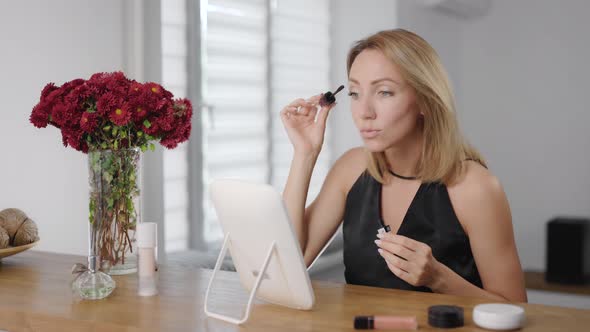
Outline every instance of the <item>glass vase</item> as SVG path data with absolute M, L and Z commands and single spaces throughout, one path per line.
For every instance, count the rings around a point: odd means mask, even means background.
M 115 288 L 116 284 L 112 277 L 100 270 L 101 264 L 101 260 L 98 253 L 97 240 L 99 238 L 102 225 L 100 224 L 101 220 L 99 219 L 89 223 L 88 231 L 89 239 L 89 244 L 88 267 L 81 264 L 75 264 L 73 272 L 79 274 L 72 283 L 72 290 L 83 299 L 95 300 L 102 299 L 110 295 Z
M 137 223 L 141 222 L 140 213 L 140 163 L 141 151 L 138 147 L 129 149 L 89 151 L 88 155 L 89 161 L 89 182 L 90 186 L 89 209 L 89 222 L 97 225 L 95 243 L 95 254 L 100 257 L 102 270 L 112 275 L 117 275 L 133 273 L 137 271 L 137 262 L 135 232 Z

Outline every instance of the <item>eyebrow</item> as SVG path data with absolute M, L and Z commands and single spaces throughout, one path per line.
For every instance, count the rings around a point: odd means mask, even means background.
M 402 85 L 400 83 L 390 78 L 382 78 L 375 80 L 371 81 L 370 85 L 374 85 L 376 84 L 384 81 L 388 81 L 394 83 L 398 85 Z M 360 84 L 357 80 L 353 78 L 349 78 L 349 82 L 351 82 L 356 84 Z

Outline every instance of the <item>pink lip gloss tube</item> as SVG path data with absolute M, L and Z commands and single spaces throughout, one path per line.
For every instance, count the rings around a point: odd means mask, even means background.
M 394 329 L 403 330 L 416 330 L 418 326 L 417 320 L 415 316 L 356 316 L 354 320 L 354 329 L 383 329 L 396 330 Z

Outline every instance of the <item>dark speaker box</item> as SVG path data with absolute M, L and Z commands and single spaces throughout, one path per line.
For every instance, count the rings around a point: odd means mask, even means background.
M 590 219 L 578 218 L 555 218 L 548 222 L 547 227 L 546 273 L 545 278 L 547 282 L 567 284 L 587 284 L 590 280 Z

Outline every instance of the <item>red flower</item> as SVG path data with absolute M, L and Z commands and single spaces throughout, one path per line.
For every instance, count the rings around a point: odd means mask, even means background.
M 175 119 L 172 130 L 163 137 L 160 143 L 167 148 L 171 149 L 176 147 L 179 144 L 188 140 L 189 139 L 192 127 L 191 121 L 192 113 L 192 104 L 186 99 L 174 100 L 174 106 L 169 110 L 172 110 L 174 119 Z
M 145 83 L 144 85 L 147 91 L 149 91 L 152 93 L 159 95 L 161 95 L 163 91 L 163 88 L 159 84 L 151 82 L 147 82 L 149 83 Z
M 174 116 L 174 111 L 172 107 L 171 107 L 163 111 L 159 112 L 155 121 L 159 128 L 166 132 L 170 131 L 174 128 L 176 120 Z
M 63 128 L 62 131 L 62 142 L 65 147 L 70 146 L 75 149 L 79 151 L 87 151 L 88 148 L 87 145 L 83 139 L 83 132 L 80 130 L 76 130 L 72 128 Z
M 129 94 L 140 93 L 142 89 L 143 86 L 144 85 L 135 81 L 132 81 L 129 86 Z
M 170 135 L 163 138 L 160 142 L 163 146 L 169 149 L 173 149 L 179 144 L 183 142 L 187 141 L 190 136 L 191 128 L 191 123 L 189 122 L 180 127 L 174 129 L 176 130 Z
M 34 107 L 30 117 L 30 121 L 37 127 L 40 128 L 46 127 L 50 123 L 55 124 L 51 117 L 52 110 L 56 101 L 58 101 L 63 93 L 63 89 L 56 87 L 54 83 L 49 83 L 42 89 L 40 100 L 38 104 Z
M 81 79 L 76 79 L 65 83 L 62 85 L 62 89 L 66 90 L 68 92 L 77 87 L 83 84 L 84 84 L 85 80 Z
M 54 103 L 62 99 L 62 95 L 64 94 L 65 90 L 66 89 L 60 88 L 53 90 L 52 91 L 48 93 L 47 97 L 42 100 L 48 103 Z
M 118 107 L 113 110 L 109 113 L 109 119 L 115 124 L 119 126 L 123 126 L 125 125 L 130 121 L 131 117 L 131 113 L 128 105 L 123 106 L 125 107 Z
M 96 108 L 100 115 L 108 115 L 113 110 L 120 105 L 117 97 L 111 92 L 105 92 L 98 98 L 96 104 Z
M 126 78 L 122 72 L 115 72 L 107 76 L 106 86 L 107 90 L 115 92 L 119 94 L 127 94 L 131 81 Z
M 49 94 L 50 93 L 55 90 L 59 88 L 57 87 L 56 87 L 54 83 L 48 83 L 43 89 L 41 93 L 41 99 L 46 99 Z
M 141 105 L 137 105 L 129 108 L 132 114 L 132 118 L 135 123 L 141 124 L 145 119 L 148 113 L 146 108 Z
M 38 104 L 34 107 L 30 116 L 30 121 L 35 127 L 39 128 L 43 128 L 47 126 L 49 122 L 50 115 L 48 111 L 47 105 L 45 105 L 40 102 L 39 104 Z
M 161 88 L 159 85 L 152 83 L 147 83 L 142 86 L 142 88 L 139 93 L 135 98 L 135 101 L 142 105 L 146 108 L 148 112 L 152 112 L 156 111 L 157 106 L 162 97 L 161 92 Z
M 83 102 L 91 97 L 91 93 L 89 88 L 87 84 L 80 84 L 71 90 L 67 96 L 65 97 L 65 101 L 70 104 L 74 104 L 79 105 Z
M 53 108 L 51 112 L 52 124 L 53 122 L 56 127 L 60 128 L 66 124 L 68 118 L 67 117 L 67 109 L 66 105 L 62 103 L 57 103 Z
M 157 137 L 162 135 L 161 129 L 157 121 L 158 119 L 154 117 L 148 117 L 142 124 L 141 129 L 142 127 L 142 131 L 152 136 Z M 148 124 L 150 125 L 145 125 Z
M 84 112 L 82 115 L 80 122 L 80 126 L 83 131 L 87 133 L 91 133 L 97 128 L 98 124 L 98 115 L 95 113 Z

